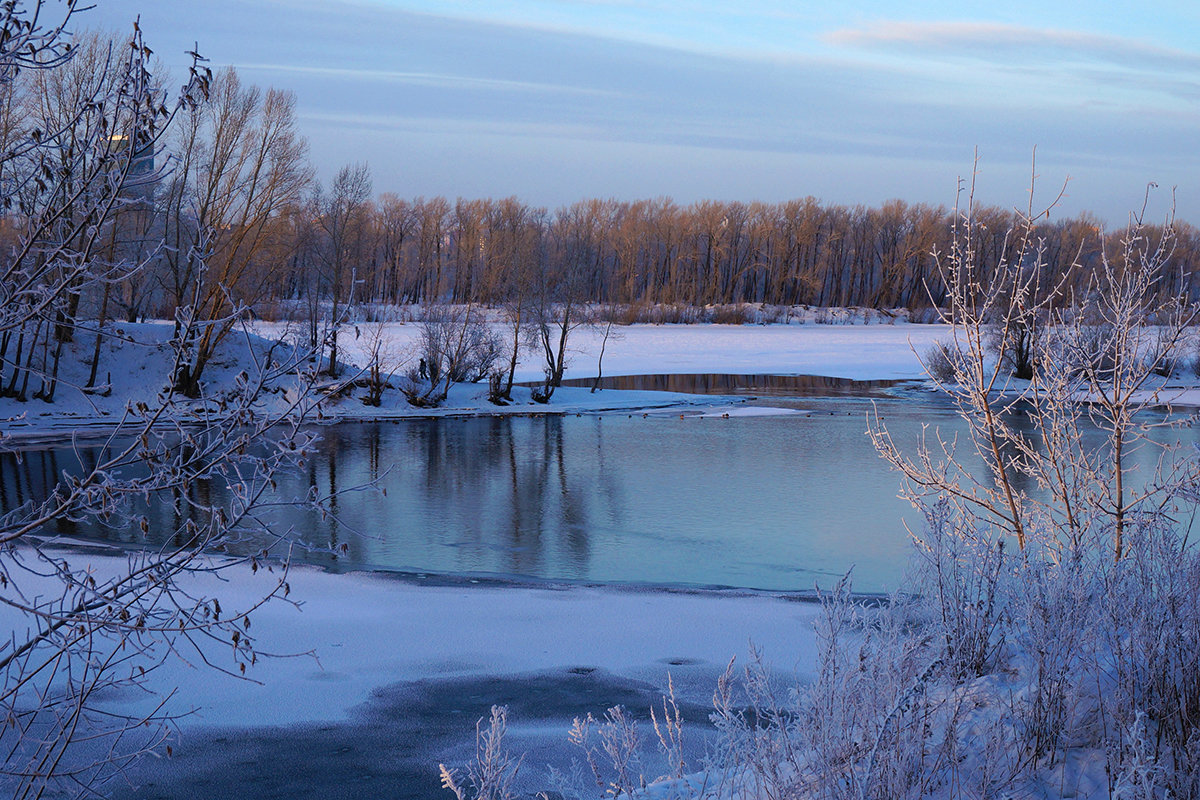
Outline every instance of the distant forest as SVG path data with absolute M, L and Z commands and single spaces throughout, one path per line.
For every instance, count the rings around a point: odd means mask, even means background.
M 15 157 L 7 177 L 22 179 L 24 198 L 5 218 L 1 253 L 25 257 L 32 238 L 41 250 L 61 248 L 64 240 L 113 267 L 91 288 L 104 294 L 70 308 L 109 318 L 173 317 L 177 309 L 198 304 L 197 313 L 215 320 L 229 311 L 229 299 L 264 316 L 279 315 L 290 305 L 480 303 L 499 306 L 533 283 L 549 284 L 583 302 L 631 306 L 753 303 L 915 309 L 941 304 L 944 294 L 933 253 L 949 250 L 955 210 L 891 200 L 878 207 L 836 205 L 810 197 L 778 203 L 705 201 L 682 205 L 668 198 L 627 201 L 590 198 L 556 210 L 532 206 L 516 198 L 474 199 L 375 197 L 368 165 L 348 165 L 325 187 L 316 180 L 295 121 L 295 99 L 290 93 L 246 85 L 231 68 L 209 77 L 203 98 L 153 120 L 153 131 L 132 112 L 114 111 L 127 64 L 117 56 L 121 45 L 95 35 L 79 37 L 74 58 L 59 70 L 24 73 L 5 99 L 0 146 L 27 140 L 32 132 L 50 138 L 31 161 Z M 1082 291 L 1104 252 L 1116 258 L 1123 229 L 1109 230 L 1091 215 L 1040 221 L 1035 235 L 1044 239 L 1044 284 Z M 981 265 L 999 263 L 1018 220 L 1014 210 L 976 207 L 973 217 L 987 229 L 975 255 Z M 1175 280 L 1158 288 L 1167 294 L 1192 293 L 1191 273 L 1200 260 L 1200 231 L 1175 222 Z M 97 209 L 94 183 L 123 183 L 115 202 Z M 122 159 L 119 144 L 140 140 L 132 159 Z M 57 181 L 29 178 L 40 171 Z
M 363 165 L 344 169 L 328 190 L 310 189 L 305 202 L 286 202 L 259 221 L 253 248 L 240 242 L 246 235 L 238 225 L 221 226 L 208 265 L 239 300 L 265 316 L 278 315 L 282 306 L 337 300 L 341 304 L 503 303 L 528 285 L 549 281 L 578 301 L 632 306 L 752 303 L 918 309 L 941 304 L 944 294 L 934 256 L 949 249 L 956 216 L 952 209 L 892 200 L 877 208 L 823 203 L 811 197 L 780 203 L 703 201 L 682 206 L 668 198 L 634 201 L 588 199 L 551 211 L 512 199 L 368 198 L 369 176 Z M 1084 215 L 1039 223 L 1034 234 L 1044 242 L 1043 286 L 1061 284 L 1068 291 L 1084 291 L 1103 254 L 1118 258 L 1124 229 L 1106 230 L 1097 218 Z M 186 300 L 192 281 L 179 272 L 178 250 L 163 252 L 124 284 L 119 303 L 129 320 L 145 315 L 170 317 Z M 1200 230 L 1176 221 L 1172 280 L 1159 286 L 1164 295 L 1197 297 L 1191 277 L 1200 262 Z M 1001 263 L 1004 251 L 1016 251 L 1009 232 L 1019 227 L 1015 211 L 976 207 L 973 218 L 987 230 L 975 253 L 980 265 Z M 150 226 L 178 232 L 194 223 L 170 185 L 155 196 Z
M 667 198 L 640 201 L 586 200 L 549 212 L 512 198 L 450 201 L 442 197 L 406 200 L 388 194 L 359 208 L 350 259 L 359 284 L 359 301 L 396 304 L 448 301 L 501 304 L 515 282 L 550 274 L 584 301 L 630 305 L 676 304 L 695 305 L 750 303 L 916 309 L 942 303 L 943 294 L 934 255 L 949 250 L 955 218 L 953 210 L 892 200 L 877 208 L 828 204 L 811 197 L 780 203 L 705 201 L 682 206 Z M 1066 280 L 1065 288 L 1082 290 L 1104 252 L 1117 258 L 1124 230 L 1105 232 L 1098 219 L 1085 215 L 1038 224 L 1035 235 L 1044 241 L 1044 287 Z M 331 244 L 318 208 L 296 209 L 296 237 L 288 247 L 291 263 L 279 265 L 277 275 L 284 278 L 263 295 L 272 299 L 297 298 L 318 288 L 304 281 L 306 265 L 328 262 L 322 254 Z M 975 208 L 973 219 L 988 231 L 976 254 L 980 264 L 1000 264 L 1004 250 L 1016 250 L 1008 232 L 1018 227 L 1015 213 L 998 208 Z M 1159 288 L 1172 296 L 1193 291 L 1190 276 L 1200 261 L 1200 231 L 1175 222 L 1177 280 Z

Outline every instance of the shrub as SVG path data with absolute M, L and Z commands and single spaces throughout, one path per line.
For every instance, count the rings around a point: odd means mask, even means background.
M 729 305 L 718 305 L 712 307 L 712 322 L 717 324 L 740 325 L 746 324 L 749 320 L 749 314 L 746 305 L 741 303 Z
M 465 381 L 476 382 L 487 376 L 503 356 L 504 346 L 502 338 L 487 324 L 486 319 L 471 306 L 436 305 L 426 309 L 421 320 L 419 346 L 422 360 L 425 366 L 425 375 L 418 374 L 403 390 L 411 403 L 420 407 L 437 406 L 445 399 L 452 383 Z
M 962 359 L 955 343 L 951 341 L 939 340 L 929 346 L 920 358 L 927 375 L 939 384 L 947 384 L 955 382 L 958 367 L 961 363 Z
M 523 758 L 514 759 L 505 749 L 503 740 L 507 730 L 507 706 L 492 706 L 490 718 L 486 727 L 482 718 L 476 723 L 476 758 L 467 766 L 465 779 L 454 770 L 440 764 L 441 785 L 453 793 L 458 800 L 513 800 L 516 796 L 513 790 L 513 784 L 518 774 Z

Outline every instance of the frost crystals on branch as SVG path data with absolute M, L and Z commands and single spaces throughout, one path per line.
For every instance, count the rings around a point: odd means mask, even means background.
M 1021 214 L 1021 225 L 1008 232 L 1002 258 L 994 261 L 976 250 L 982 225 L 972 215 L 973 199 L 969 193 L 950 252 L 938 255 L 941 279 L 947 290 L 944 321 L 952 325 L 953 336 L 927 371 L 948 394 L 969 426 L 965 443 L 928 433 L 913 456 L 905 455 L 878 421 L 869 431 L 879 453 L 903 475 L 914 504 L 938 496 L 959 521 L 990 530 L 994 545 L 1011 537 L 1020 551 L 1033 547 L 1060 559 L 1097 545 L 1103 536 L 1116 560 L 1126 552 L 1126 529 L 1133 515 L 1167 511 L 1182 482 L 1196 477 L 1193 463 L 1173 457 L 1147 436 L 1151 428 L 1172 424 L 1168 408 L 1172 395 L 1159 374 L 1184 349 L 1197 307 L 1163 287 L 1177 285 L 1168 273 L 1174 238 L 1170 222 L 1157 230 L 1135 215 L 1122 237 L 1120 250 L 1105 255 L 1083 290 L 1068 290 L 1063 282 L 1048 284 L 1043 241 L 1036 238 L 1035 223 L 1045 212 Z M 1161 449 L 1160 474 L 1133 487 L 1128 479 L 1136 453 L 1155 448 Z M 1106 445 L 1097 449 L 1084 436 L 1087 424 L 1103 432 Z M 980 474 L 964 456 L 985 466 Z
M 215 326 L 229 334 L 244 317 L 227 284 L 217 282 L 211 296 L 190 283 L 192 302 L 182 302 L 174 368 L 154 401 L 132 404 L 112 425 L 100 457 L 73 475 L 63 475 L 50 497 L 30 501 L 0 516 L 0 611 L 15 624 L 0 646 L 0 784 L 8 797 L 33 798 L 52 792 L 102 797 L 106 783 L 135 757 L 162 746 L 174 712 L 167 700 L 125 717 L 101 702 L 115 691 L 141 688 L 166 660 L 180 658 L 240 676 L 259 658 L 250 616 L 264 601 L 289 594 L 287 566 L 265 562 L 261 556 L 217 557 L 216 550 L 236 551 L 249 537 L 287 555 L 289 532 L 273 524 L 275 475 L 305 456 L 311 439 L 300 427 L 315 404 L 307 353 L 244 336 L 250 363 L 228 390 L 192 404 L 173 389 L 172 379 L 183 374 L 201 396 L 194 343 Z M 138 29 L 122 44 L 88 40 L 79 48 L 63 31 L 76 6 L 69 1 L 61 24 L 47 27 L 41 20 L 46 3 L 5 2 L 0 8 L 0 197 L 18 228 L 18 244 L 0 264 L 0 393 L 53 400 L 64 345 L 85 326 L 81 304 L 125 285 L 146 263 L 119 253 L 117 233 L 149 198 L 162 175 L 145 168 L 178 115 L 197 115 L 209 102 L 210 74 L 196 61 L 181 95 L 170 104 L 147 67 L 151 54 Z M 52 526 L 82 521 L 125 531 L 143 539 L 144 549 L 95 562 L 65 549 Z M 260 594 L 247 608 L 222 607 L 218 594 L 224 573 L 240 569 L 259 574 Z M 200 273 L 216 280 L 208 261 L 229 246 L 204 227 L 182 252 Z M 173 508 L 173 527 L 149 540 L 151 507 Z M 198 486 L 216 480 L 230 487 L 227 499 L 216 504 Z M 12 441 L 0 435 L 0 448 L 12 448 Z M 165 248 L 160 236 L 150 253 Z

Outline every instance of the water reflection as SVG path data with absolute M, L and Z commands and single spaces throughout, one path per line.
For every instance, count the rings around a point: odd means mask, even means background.
M 331 562 L 395 569 L 566 576 L 586 574 L 590 548 L 589 532 L 596 503 L 621 516 L 611 491 L 595 496 L 594 486 L 613 486 L 606 455 L 591 464 L 578 462 L 577 444 L 568 446 L 563 417 L 534 419 L 429 420 L 330 426 L 323 436 L 316 459 L 310 464 L 307 489 L 336 498 L 337 509 L 327 520 Z M 323 480 L 316 479 L 316 465 L 326 465 Z M 280 491 L 294 489 L 286 477 L 280 484 Z
M 418 420 L 324 426 L 315 459 L 279 480 L 278 501 L 315 495 L 331 497 L 328 515 L 282 506 L 270 522 L 276 533 L 292 528 L 303 545 L 300 558 L 336 569 L 363 568 L 413 572 L 504 574 L 556 579 L 732 586 L 793 590 L 826 584 L 854 565 L 856 587 L 866 592 L 896 587 L 910 553 L 904 523 L 920 523 L 899 494 L 900 481 L 875 454 L 865 433 L 868 413 L 877 408 L 898 444 L 912 451 L 926 424 L 946 438 L 959 436 L 959 453 L 970 470 L 980 467 L 962 425 L 948 408 L 906 400 L 809 400 L 811 416 L 750 417 L 729 419 L 631 415 Z M 0 508 L 10 509 L 51 492 L 59 476 L 102 458 L 101 449 L 59 447 L 0 455 Z M 56 533 L 133 543 L 168 542 L 195 511 L 182 495 L 149 508 L 150 531 L 56 522 Z M 196 481 L 190 489 L 194 502 L 220 502 L 226 490 L 214 482 Z M 1159 452 L 1151 446 L 1135 456 L 1143 477 L 1151 472 Z M 240 545 L 250 553 L 272 542 L 253 538 Z M 1018 417 L 1013 424 L 1032 434 L 1031 423 Z
M 713 420 L 617 416 L 420 420 L 324 427 L 316 458 L 279 481 L 278 500 L 317 495 L 332 497 L 328 516 L 283 507 L 271 524 L 276 531 L 294 528 L 304 546 L 300 557 L 336 568 L 371 568 L 420 572 L 513 574 L 553 579 L 719 585 L 788 589 L 810 588 L 815 578 L 842 573 L 854 560 L 869 564 L 859 575 L 873 587 L 887 580 L 905 549 L 895 481 L 875 458 L 866 440 L 864 409 L 818 423 L 802 417 Z M 6 454 L 0 488 L 6 506 L 50 492 L 59 469 L 71 469 L 71 449 L 28 451 L 21 460 Z M 92 527 L 60 532 L 132 543 L 166 541 L 181 527 L 190 504 L 165 501 L 149 511 L 150 533 Z M 197 481 L 191 489 L 199 499 L 219 501 L 225 489 L 211 482 Z M 241 547 L 250 553 L 270 543 L 250 538 Z M 79 449 L 85 460 L 99 454 Z
M 654 391 L 716 395 L 766 395 L 774 397 L 817 397 L 872 396 L 896 385 L 901 381 L 885 380 L 856 380 L 810 375 L 744 374 L 652 374 L 603 377 L 600 381 L 599 389 Z M 564 379 L 563 386 L 590 387 L 595 384 L 595 378 Z
M 7 512 L 43 500 L 51 494 L 59 481 L 59 477 L 63 472 L 76 473 L 82 470 L 80 460 L 69 451 L 49 450 L 0 452 L 0 512 Z M 54 534 L 73 535 L 78 533 L 77 525 L 65 517 L 54 520 Z M 94 466 L 98 453 L 92 450 L 82 451 L 85 465 Z

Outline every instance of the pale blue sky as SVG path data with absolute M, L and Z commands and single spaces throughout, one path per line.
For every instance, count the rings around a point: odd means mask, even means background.
M 376 189 L 405 195 L 516 196 L 551 207 L 586 197 L 776 200 L 813 195 L 827 201 L 876 205 L 894 196 L 913 202 L 952 204 L 957 176 L 970 171 L 973 149 L 981 151 L 981 199 L 1005 205 L 1024 204 L 1034 146 L 1045 195 L 1071 176 L 1062 215 L 1089 209 L 1117 224 L 1141 199 L 1148 181 L 1159 183 L 1154 212 L 1164 214 L 1175 185 L 1180 216 L 1200 223 L 1200 4 L 1167 3 L 1145 12 L 1126 4 L 1021 1 L 998 4 L 860 2 L 665 0 L 209 0 L 100 0 L 79 26 L 124 30 L 139 12 L 149 43 L 173 67 L 196 42 L 215 65 L 234 64 L 250 82 L 293 89 L 318 173 L 327 177 L 345 162 L 369 161 Z

